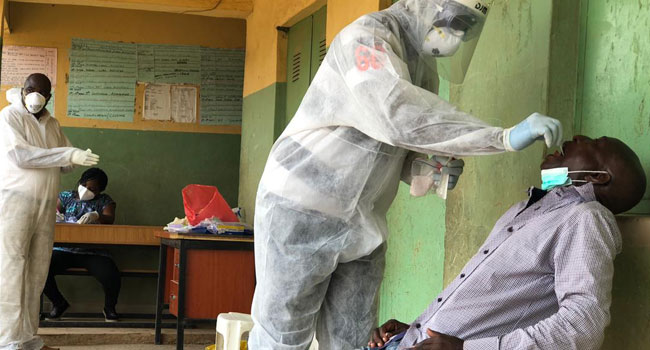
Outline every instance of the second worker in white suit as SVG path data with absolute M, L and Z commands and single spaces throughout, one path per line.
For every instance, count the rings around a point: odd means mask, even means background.
M 46 349 L 38 335 L 40 296 L 47 278 L 53 243 L 56 208 L 61 171 L 76 165 L 88 166 L 97 164 L 100 156 L 73 147 L 62 132 L 57 120 L 53 118 L 45 107 L 51 96 L 51 84 L 47 76 L 36 72 L 27 78 L 23 89 L 12 89 L 7 92 L 7 98 L 11 104 L 0 111 L 0 350 L 12 350 L 16 349 L 33 350 Z
M 387 10 L 365 15 L 344 29 L 336 37 L 294 117 L 271 151 L 257 193 L 255 220 L 255 250 L 257 281 L 252 313 L 255 324 L 249 339 L 250 349 L 307 349 L 315 331 L 321 349 L 352 349 L 364 346 L 375 323 L 375 300 L 382 277 L 387 233 L 386 213 L 394 198 L 408 151 L 446 156 L 482 155 L 521 150 L 543 137 L 549 147 L 558 143 L 562 135 L 561 124 L 556 120 L 536 113 L 511 129 L 490 126 L 437 97 L 437 72 L 455 81 L 463 76 L 486 17 L 488 6 L 483 0 L 401 0 Z

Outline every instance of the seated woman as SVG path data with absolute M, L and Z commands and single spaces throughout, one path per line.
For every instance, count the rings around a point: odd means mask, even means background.
M 78 248 L 55 247 L 52 256 L 49 273 L 44 290 L 44 293 L 53 304 L 52 310 L 45 318 L 49 320 L 59 319 L 69 306 L 66 300 L 58 289 L 55 279 L 56 275 L 64 272 L 69 268 L 84 268 L 100 282 L 105 294 L 105 302 L 103 311 L 106 321 L 115 322 L 119 319 L 115 309 L 121 285 L 121 279 L 119 270 L 107 251 Z M 100 168 L 91 168 L 82 173 L 77 191 L 64 191 L 59 194 L 57 209 L 59 217 L 64 216 L 63 221 L 71 223 L 90 224 L 114 224 L 116 204 L 109 195 L 102 193 L 106 188 L 108 181 L 107 175 Z

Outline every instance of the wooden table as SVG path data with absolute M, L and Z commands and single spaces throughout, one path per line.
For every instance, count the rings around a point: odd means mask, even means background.
M 88 225 L 56 223 L 54 243 L 95 244 L 119 245 L 160 246 L 160 239 L 154 235 L 154 231 L 160 230 L 161 226 L 143 226 L 121 225 L 98 225 L 94 224 Z
M 175 234 L 160 230 L 154 234 L 160 239 L 160 258 L 159 263 L 155 329 L 155 344 L 161 344 L 161 324 L 164 305 L 168 303 L 170 312 L 177 317 L 177 350 L 183 350 L 184 322 L 188 319 L 216 319 L 219 313 L 228 312 L 250 313 L 255 283 L 253 244 L 253 238 L 244 236 L 221 236 L 205 234 Z
M 148 246 L 152 249 L 160 246 L 160 238 L 154 236 L 154 231 L 161 230 L 161 226 L 108 225 L 92 224 L 88 225 L 57 223 L 55 227 L 55 234 L 54 243 L 58 246 L 92 246 L 96 245 L 105 246 Z M 113 323 L 104 323 L 103 326 L 108 327 L 137 328 L 153 328 L 153 315 L 131 314 L 131 317 L 146 318 L 151 319 L 146 322 L 132 320 Z M 94 326 L 98 323 L 93 320 L 55 321 L 44 320 L 40 322 L 42 327 L 83 327 Z M 158 270 L 144 269 L 121 269 L 120 274 L 124 277 L 157 277 Z M 69 269 L 65 274 L 86 276 L 88 272 L 84 269 Z M 42 299 L 41 301 L 41 313 L 42 311 Z

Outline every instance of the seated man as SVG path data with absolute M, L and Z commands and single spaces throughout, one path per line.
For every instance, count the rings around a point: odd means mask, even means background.
M 581 349 L 598 349 L 603 339 L 604 330 L 610 319 L 611 288 L 614 269 L 613 260 L 621 248 L 621 237 L 614 215 L 629 210 L 641 200 L 646 188 L 645 173 L 636 154 L 620 140 L 605 137 L 594 140 L 583 136 L 578 136 L 563 145 L 563 151 L 547 156 L 540 168 L 551 169 L 555 176 L 547 176 L 549 171 L 543 171 L 543 190 L 532 188 L 529 192 L 529 199 L 514 206 L 501 217 L 484 243 L 458 276 L 410 326 L 392 319 L 375 330 L 369 343 L 370 348 L 384 346 L 389 349 Z

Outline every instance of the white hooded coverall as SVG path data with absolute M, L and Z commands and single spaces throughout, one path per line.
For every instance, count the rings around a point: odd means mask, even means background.
M 255 220 L 255 251 L 257 282 L 252 311 L 255 324 L 249 339 L 250 349 L 308 349 L 315 330 L 320 349 L 353 349 L 367 345 L 372 328 L 376 325 L 375 300 L 383 274 L 385 245 L 387 234 L 386 213 L 396 193 L 405 157 L 409 151 L 432 154 L 462 156 L 500 153 L 505 151 L 502 128 L 490 126 L 459 110 L 433 93 L 436 84 L 435 61 L 421 55 L 422 41 L 431 28 L 439 9 L 447 0 L 402 0 L 386 10 L 366 15 L 345 28 L 336 37 L 293 119 L 272 148 L 257 193 Z
M 40 349 L 44 343 L 36 334 L 38 329 L 40 297 L 48 273 L 53 241 L 57 196 L 62 168 L 72 167 L 71 158 L 75 150 L 61 131 L 58 121 L 45 110 L 39 121 L 23 107 L 20 89 L 12 89 L 7 92 L 7 98 L 11 104 L 0 111 L 0 349 Z

